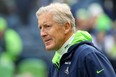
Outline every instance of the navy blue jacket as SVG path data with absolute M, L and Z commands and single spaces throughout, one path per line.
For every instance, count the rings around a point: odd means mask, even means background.
M 111 64 L 108 59 L 104 56 L 104 54 L 99 51 L 96 47 L 94 47 L 92 43 L 88 42 L 82 42 L 76 45 L 71 46 L 68 51 L 68 53 L 64 54 L 61 59 L 60 62 L 60 66 L 59 70 L 55 64 L 52 65 L 52 66 L 49 72 L 49 77 L 116 77 L 116 75 L 113 69 Z

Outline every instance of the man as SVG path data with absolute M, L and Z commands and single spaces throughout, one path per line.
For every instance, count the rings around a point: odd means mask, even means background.
M 113 69 L 108 59 L 95 47 L 94 47 L 92 43 L 91 44 L 92 39 L 91 35 L 88 32 L 84 31 L 75 31 L 75 21 L 70 10 L 69 6 L 63 3 L 53 3 L 47 6 L 43 7 L 42 7 L 37 11 L 36 15 L 38 19 L 38 22 L 40 30 L 40 34 L 45 44 L 46 49 L 49 51 L 55 50 L 56 52 L 52 60 L 53 64 L 51 68 L 49 73 L 49 77 L 116 77 Z

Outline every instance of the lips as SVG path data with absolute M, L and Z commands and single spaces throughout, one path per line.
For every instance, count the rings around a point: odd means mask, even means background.
M 53 39 L 48 39 L 44 40 L 44 41 L 46 45 L 50 44 L 50 41 Z

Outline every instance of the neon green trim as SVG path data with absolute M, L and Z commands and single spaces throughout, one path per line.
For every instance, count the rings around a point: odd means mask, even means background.
M 56 51 L 54 56 L 52 60 L 52 63 L 57 65 L 58 69 L 60 65 L 60 59 L 61 59 L 60 55 L 56 52 L 58 51 Z
M 56 63 L 57 59 L 58 61 L 59 54 L 56 52 L 53 59 L 52 58 L 52 63 Z
M 71 44 L 72 45 L 77 44 L 83 41 L 87 41 L 85 40 L 90 41 L 92 41 L 92 38 L 90 34 L 86 31 L 80 31 L 80 30 L 76 32 L 75 35 L 74 39 Z

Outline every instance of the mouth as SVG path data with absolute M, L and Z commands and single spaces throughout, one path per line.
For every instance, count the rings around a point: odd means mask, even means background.
M 48 39 L 44 40 L 44 43 L 47 45 L 49 45 L 52 39 Z

